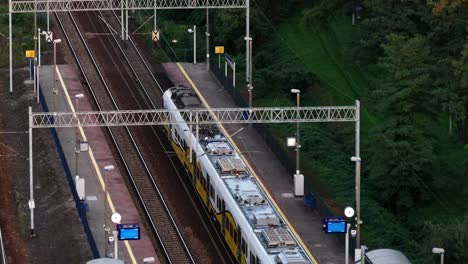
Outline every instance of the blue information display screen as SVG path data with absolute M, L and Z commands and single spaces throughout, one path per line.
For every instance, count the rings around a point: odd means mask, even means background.
M 118 236 L 119 240 L 139 240 L 140 238 L 140 228 L 138 224 L 118 224 L 117 227 L 118 232 Z
M 346 231 L 346 222 L 344 221 L 340 221 L 338 222 L 328 222 L 327 233 L 345 233 Z
M 346 233 L 346 225 L 347 223 L 345 219 L 341 217 L 325 217 L 321 220 L 323 220 L 323 228 L 326 233 Z

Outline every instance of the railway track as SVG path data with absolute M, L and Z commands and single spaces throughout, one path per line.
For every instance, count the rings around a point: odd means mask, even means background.
M 167 263 L 196 263 L 169 210 L 161 192 L 153 179 L 154 177 L 150 171 L 137 144 L 130 128 L 126 127 L 115 127 L 113 128 L 107 128 L 113 142 L 119 154 L 151 226 L 164 253 Z M 56 13 L 57 19 L 62 29 L 82 72 L 96 105 L 99 110 L 117 110 L 121 109 L 118 104 L 86 42 L 75 19 L 71 13 Z M 134 92 L 131 96 L 136 96 Z
M 0 264 L 7 264 L 7 260 L 6 251 L 4 245 L 2 233 L 1 227 L 0 229 Z
M 189 253 L 187 245 L 182 237 L 163 197 L 182 187 L 187 197 L 183 202 L 201 219 L 197 227 L 202 226 L 212 244 L 213 249 L 208 249 L 214 256 L 211 262 L 222 263 L 229 263 L 234 261 L 220 235 L 216 230 L 217 226 L 212 222 L 200 199 L 196 194 L 186 175 L 178 160 L 174 162 L 173 157 L 169 154 L 172 150 L 166 137 L 162 131 L 153 127 L 107 128 L 120 155 L 124 153 L 133 158 L 121 158 L 129 175 L 135 191 L 140 200 L 146 214 L 168 263 L 186 263 L 193 262 L 194 258 Z M 169 87 L 167 76 L 157 76 L 163 80 L 161 85 L 152 73 L 152 68 L 138 49 L 136 43 L 131 39 L 123 45 L 115 34 L 108 34 L 106 38 L 114 40 L 105 42 L 100 39 L 101 45 L 105 47 L 111 42 L 113 46 L 105 48 L 105 53 L 112 59 L 111 64 L 118 65 L 121 79 L 128 87 L 133 83 L 133 88 L 125 95 L 121 94 L 122 87 L 116 89 L 115 85 L 110 86 L 106 82 L 96 60 L 87 44 L 85 39 L 73 17 L 69 13 L 64 19 L 68 19 L 67 23 L 60 23 L 64 31 L 75 32 L 74 36 L 68 36 L 70 45 L 76 46 L 73 52 L 98 108 L 103 110 L 120 109 L 133 109 L 159 108 L 160 99 L 164 89 Z M 99 12 L 99 18 L 104 22 L 101 26 L 91 25 L 91 32 L 109 32 L 117 33 L 120 21 L 114 12 L 107 11 L 106 14 Z M 165 176 L 173 176 L 167 178 L 178 178 L 179 182 L 168 187 Z M 162 223 L 158 211 L 164 207 L 168 220 Z M 140 165 L 146 172 L 146 179 L 142 179 L 144 174 L 140 168 L 136 173 L 132 167 Z M 165 193 L 158 190 L 157 184 L 165 186 Z M 125 136 L 130 139 L 121 142 L 120 138 Z M 86 20 L 85 13 L 81 13 L 81 20 Z M 107 96 L 101 91 L 107 91 L 108 99 L 102 99 Z M 154 173 L 155 169 L 160 171 L 159 176 Z M 154 160 L 162 160 L 154 166 Z M 147 165 L 144 160 L 153 160 Z M 90 22 L 93 18 L 86 14 Z M 133 147 L 134 152 L 126 152 Z M 138 161 L 133 161 L 134 157 L 139 157 Z M 181 249 L 185 249 L 186 253 L 180 253 Z M 176 209 L 184 209 L 177 205 Z M 153 201 L 157 196 L 159 201 Z M 175 232 L 178 238 L 174 240 Z M 173 245 L 176 240 L 179 245 Z M 171 201 L 175 198 L 166 198 Z M 82 56 L 77 54 L 87 54 Z

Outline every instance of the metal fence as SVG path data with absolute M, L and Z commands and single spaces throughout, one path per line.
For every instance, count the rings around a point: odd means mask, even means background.
M 278 141 L 267 126 L 268 125 L 260 123 L 258 124 L 253 124 L 253 126 L 268 146 L 293 178 L 296 169 L 295 160 L 292 159 L 282 145 Z M 210 68 L 212 72 L 230 95 L 238 106 L 243 107 L 248 107 L 248 104 L 241 94 L 239 88 L 233 86 L 232 77 L 232 69 L 225 72 L 223 60 L 220 65 L 217 57 L 215 58 L 211 57 L 210 64 Z M 321 216 L 332 216 L 334 214 L 324 199 L 316 195 L 317 191 L 313 189 L 313 187 L 309 186 L 309 190 L 306 189 L 305 193 L 307 194 L 305 198 L 313 196 L 314 202 L 312 207 L 315 207 Z
M 0 248 L 1 264 L 7 264 L 7 258 L 5 249 L 3 240 L 2 231 L 0 227 Z

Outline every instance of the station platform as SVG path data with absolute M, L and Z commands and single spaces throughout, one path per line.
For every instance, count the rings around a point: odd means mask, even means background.
M 248 125 L 236 124 L 225 124 L 224 127 L 228 134 L 232 135 L 231 140 L 241 152 L 244 159 L 257 178 L 261 181 L 268 194 L 289 224 L 293 232 L 306 250 L 316 263 L 341 264 L 345 262 L 344 241 L 341 243 L 335 235 L 326 234 L 322 229 L 322 219 L 317 211 L 305 206 L 303 198 L 296 198 L 293 194 L 293 179 L 256 131 Z M 238 107 L 230 95 L 212 73 L 206 71 L 204 63 L 195 64 L 189 63 L 165 63 L 164 67 L 174 85 L 180 85 L 194 88 L 206 107 L 221 108 Z
M 116 226 L 111 220 L 112 212 L 118 212 L 122 218 L 121 223 L 140 223 L 141 233 L 141 240 L 119 241 L 118 245 L 119 251 L 118 257 L 126 263 L 142 263 L 144 258 L 154 257 L 155 263 L 159 263 L 147 230 L 145 230 L 136 207 L 124 181 L 123 175 L 119 169 L 106 140 L 103 128 L 97 127 L 89 127 L 80 129 L 70 128 L 57 128 L 56 131 L 72 176 L 78 175 L 85 180 L 87 215 L 88 222 L 100 256 L 105 256 L 106 246 L 108 255 L 114 252 L 114 245 L 107 243 L 107 238 L 103 227 L 105 214 L 107 219 L 107 224 L 112 230 L 116 230 Z M 40 86 L 50 112 L 92 111 L 91 103 L 93 99 L 85 97 L 76 100 L 75 95 L 82 93 L 86 95 L 79 77 L 72 65 L 59 65 L 56 71 L 57 81 L 55 85 L 57 93 L 53 94 L 54 76 L 54 66 L 42 66 L 40 72 Z M 75 149 L 77 135 L 81 140 L 89 142 L 89 151 L 76 154 Z M 105 190 L 103 186 L 107 186 L 108 194 L 106 211 L 104 202 Z M 106 165 L 113 165 L 114 169 L 106 172 L 103 170 Z M 78 162 L 78 172 L 76 166 Z

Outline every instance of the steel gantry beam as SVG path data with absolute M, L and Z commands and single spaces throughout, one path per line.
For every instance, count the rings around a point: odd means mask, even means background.
M 178 111 L 182 116 L 187 124 L 196 125 L 226 123 L 272 123 L 311 122 L 355 122 L 358 118 L 356 114 L 357 106 L 329 106 L 327 107 L 286 107 L 282 108 L 278 107 L 268 108 L 225 108 L 199 109 L 183 109 Z M 69 127 L 123 126 L 160 125 L 181 123 L 181 121 L 173 120 L 173 116 L 169 110 L 131 110 L 127 111 L 111 111 L 77 112 L 73 113 L 65 112 L 41 112 L 31 113 L 31 128 Z
M 247 0 L 36 0 L 38 1 L 30 0 L 26 1 L 20 0 L 10 0 L 9 5 L 10 13 L 48 12 L 79 11 L 118 10 L 122 10 L 122 2 L 125 2 L 125 9 L 170 9 L 195 9 L 218 8 L 247 8 Z

